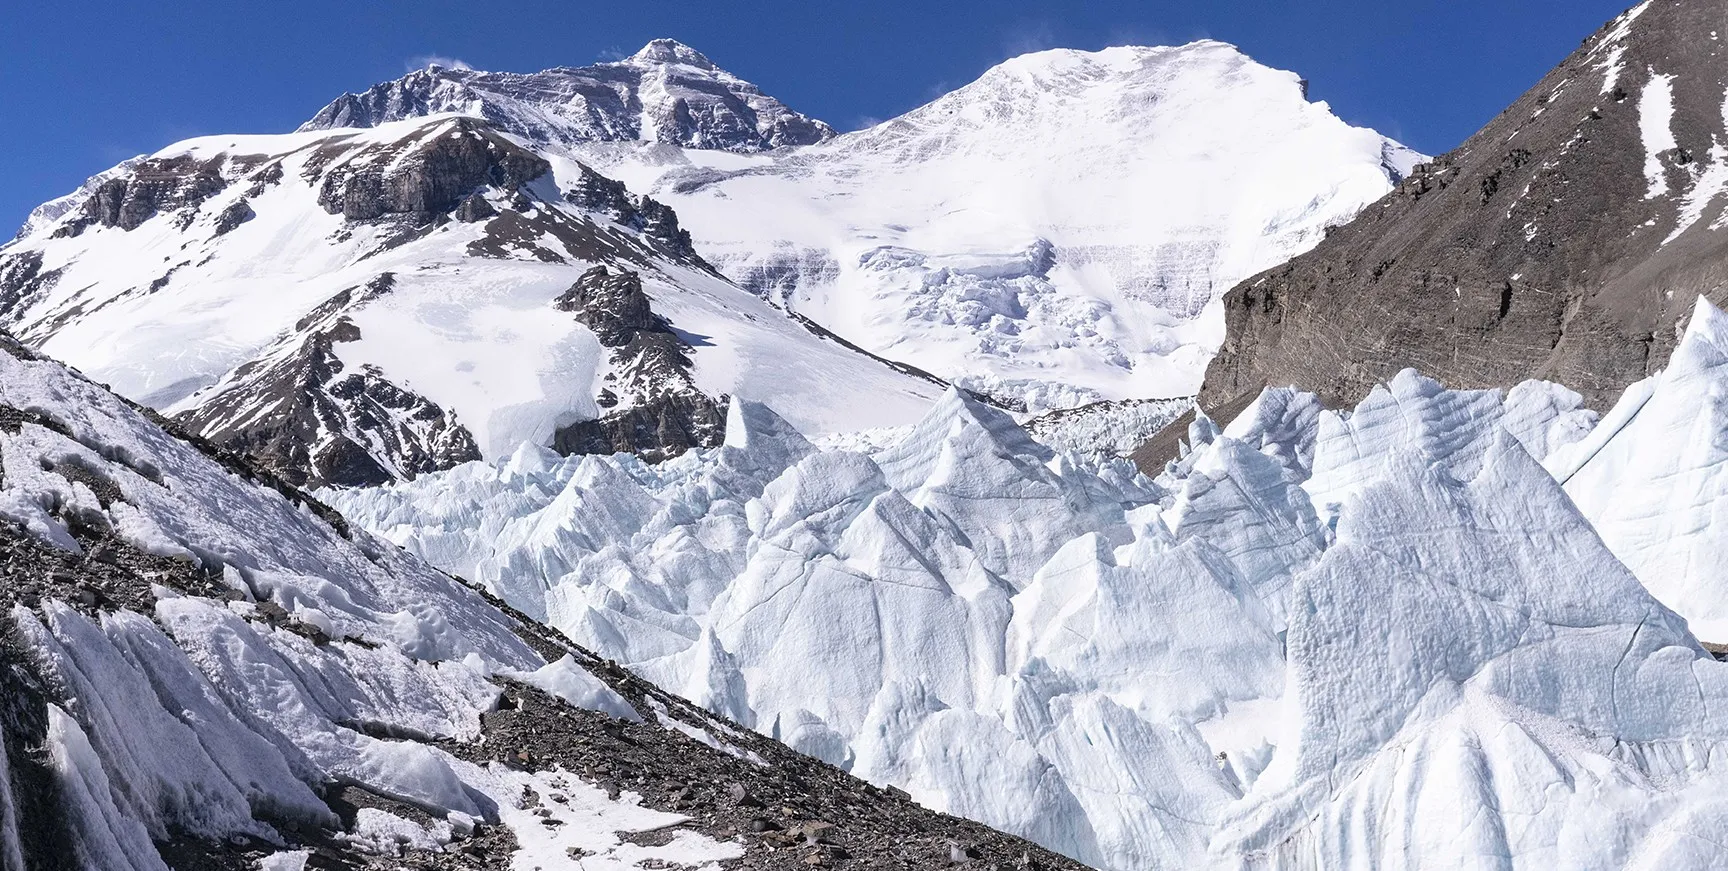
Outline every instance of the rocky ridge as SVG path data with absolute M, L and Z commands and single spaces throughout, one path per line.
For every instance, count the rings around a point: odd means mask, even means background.
M 529 74 L 487 72 L 434 65 L 332 102 L 301 127 L 301 131 L 364 127 L 445 112 L 457 112 L 483 117 L 499 129 L 536 141 L 650 141 L 690 148 L 748 152 L 822 142 L 836 135 L 827 124 L 801 115 L 743 80 L 721 69 L 698 51 L 670 39 L 655 39 L 629 58 L 582 67 L 561 67 Z
M 346 289 L 296 323 L 296 332 L 274 352 L 237 369 L 231 386 L 175 418 L 189 430 L 277 472 L 294 485 L 368 486 L 406 478 L 481 458 L 471 434 L 434 403 L 390 382 L 375 367 L 363 366 L 351 371 L 334 351 L 337 343 L 357 341 L 362 335 L 346 312 L 389 292 L 395 275 L 385 272 L 362 287 Z

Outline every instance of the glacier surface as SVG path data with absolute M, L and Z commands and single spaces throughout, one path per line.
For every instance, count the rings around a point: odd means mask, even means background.
M 951 391 L 919 423 L 884 445 L 819 449 L 765 405 L 733 402 L 725 446 L 650 466 L 627 456 L 562 458 L 526 445 L 505 461 L 472 463 L 401 485 L 326 494 L 351 518 L 435 564 L 478 580 L 515 605 L 694 702 L 866 778 L 904 788 L 923 802 L 1015 832 L 1099 867 L 1380 868 L 1712 867 L 1725 827 L 1728 674 L 1692 633 L 1719 640 L 1725 558 L 1716 517 L 1724 498 L 1722 396 L 1728 392 L 1728 318 L 1702 301 L 1667 372 L 1635 387 L 1601 422 L 1566 388 L 1532 381 L 1508 390 L 1454 391 L 1407 371 L 1346 412 L 1294 389 L 1271 389 L 1226 425 L 1199 416 L 1179 457 L 1152 480 L 1122 461 L 1086 459 L 1033 442 L 1008 416 Z

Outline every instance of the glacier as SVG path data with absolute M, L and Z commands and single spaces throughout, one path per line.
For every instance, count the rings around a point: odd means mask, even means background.
M 720 868 L 725 861 L 777 849 L 741 826 L 755 811 L 726 795 L 733 789 L 770 815 L 832 815 L 840 802 L 866 815 L 846 822 L 845 843 L 914 863 L 947 856 L 956 842 L 991 860 L 1031 854 L 1045 868 L 1079 866 L 969 822 L 945 818 L 815 763 L 656 689 L 413 556 L 358 528 L 295 488 L 211 446 L 188 441 L 156 415 L 0 334 L 0 655 L 0 867 L 165 870 L 170 867 L 353 868 L 551 867 L 578 858 L 590 869 Z M 802 851 L 781 851 L 787 863 L 838 849 L 813 842 Z M 676 793 L 662 788 L 674 776 L 691 782 Z
M 1268 389 L 1232 422 L 1196 418 L 1178 457 L 1153 479 L 1124 462 L 1056 451 L 1033 440 L 1007 415 L 951 390 L 919 423 L 883 444 L 819 448 L 762 403 L 733 401 L 724 445 L 651 466 L 628 456 L 564 458 L 526 444 L 507 460 L 471 463 L 403 484 L 322 493 L 355 522 L 462 576 L 687 699 L 874 782 L 904 788 L 921 802 L 1022 835 L 1096 867 L 1361 868 L 1711 867 L 1722 832 L 1727 671 L 1698 640 L 1719 640 L 1724 556 L 1714 522 L 1724 497 L 1721 394 L 1728 393 L 1728 318 L 1701 300 L 1671 364 L 1600 419 L 1562 386 L 1530 381 L 1509 390 L 1451 390 L 1408 370 L 1347 411 L 1292 389 Z

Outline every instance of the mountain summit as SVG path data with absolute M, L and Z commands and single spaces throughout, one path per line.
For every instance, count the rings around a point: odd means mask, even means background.
M 676 40 L 667 38 L 659 38 L 650 41 L 629 60 L 645 64 L 680 64 L 707 70 L 717 70 L 716 66 L 701 52 Z
M 541 142 L 657 141 L 689 148 L 747 152 L 825 141 L 836 134 L 827 124 L 797 113 L 753 85 L 721 69 L 700 52 L 672 39 L 655 39 L 629 58 L 577 68 L 561 67 L 525 75 L 430 66 L 356 94 L 346 94 L 329 104 L 300 128 L 301 132 L 370 126 L 446 112 L 482 117 L 503 131 Z

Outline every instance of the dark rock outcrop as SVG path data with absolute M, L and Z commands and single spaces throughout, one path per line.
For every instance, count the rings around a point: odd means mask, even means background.
M 658 252 L 682 263 L 714 271 L 696 252 L 690 234 L 680 226 L 676 213 L 669 207 L 649 197 L 632 194 L 623 183 L 601 175 L 585 165 L 580 165 L 581 175 L 574 185 L 563 192 L 565 200 L 587 211 L 603 214 L 614 222 L 639 232 Z
M 487 219 L 496 215 L 496 211 L 481 193 L 477 191 L 466 197 L 452 213 L 456 220 L 466 223 L 472 223 Z
M 602 417 L 565 426 L 556 431 L 552 448 L 566 454 L 634 452 L 654 463 L 694 448 L 717 446 L 724 438 L 725 413 L 721 405 L 695 386 L 688 344 L 653 310 L 637 273 L 629 271 L 611 272 L 606 266 L 596 266 L 585 274 L 553 304 L 590 328 L 608 351 L 610 366 L 600 404 L 614 408 Z
M 290 343 L 237 369 L 212 397 L 177 418 L 192 433 L 252 460 L 297 486 L 370 486 L 444 469 L 481 457 L 470 432 L 433 402 L 388 380 L 372 366 L 352 370 L 336 355 L 335 344 L 360 338 L 358 329 L 344 313 L 390 290 L 394 278 L 387 272 L 364 287 L 344 290 L 299 321 Z
M 298 486 L 372 486 L 443 469 L 481 457 L 470 433 L 430 400 L 390 382 L 370 367 L 349 371 L 335 353 L 333 345 L 348 336 L 340 330 L 309 335 L 294 355 L 260 371 L 244 373 L 242 386 L 225 391 L 177 419 L 187 428 L 270 469 Z
M 575 284 L 553 302 L 556 309 L 572 313 L 575 319 L 592 330 L 602 345 L 609 348 L 650 347 L 669 350 L 674 354 L 661 361 L 674 368 L 689 361 L 680 359 L 682 346 L 665 321 L 654 313 L 637 273 L 625 271 L 614 274 L 605 266 L 597 266 L 584 273 Z
M 1226 295 L 1227 339 L 1208 371 L 1200 403 L 1209 410 L 1268 385 L 1295 385 L 1338 403 L 1349 403 L 1402 368 L 1411 366 L 1456 388 L 1507 386 L 1531 376 L 1559 381 L 1582 393 L 1593 407 L 1605 407 L 1626 385 L 1664 366 L 1698 293 L 1728 303 L 1728 236 L 1718 229 L 1725 205 L 1709 174 L 1728 170 L 1719 143 L 1728 138 L 1722 114 L 1722 82 L 1728 81 L 1728 58 L 1712 35 L 1728 17 L 1726 0 L 1655 0 L 1639 12 L 1611 22 L 1514 104 L 1458 149 L 1423 167 L 1308 253 L 1240 284 Z M 1671 92 L 1673 146 L 1643 142 L 1641 115 L 1658 130 Z
M 712 399 L 698 392 L 658 393 L 631 407 L 609 413 L 599 418 L 564 426 L 555 433 L 553 449 L 566 454 L 610 454 L 622 452 L 636 453 L 649 462 L 659 462 L 681 454 L 693 448 L 718 446 L 724 438 L 725 410 Z
M 372 220 L 388 215 L 404 215 L 421 221 L 453 211 L 475 192 L 485 186 L 512 193 L 525 184 L 551 171 L 546 160 L 502 137 L 483 122 L 462 118 L 445 125 L 428 126 L 396 142 L 370 146 L 323 173 L 318 202 L 327 212 L 343 214 L 349 220 Z M 345 144 L 336 141 L 327 147 L 340 150 Z M 324 169 L 316 155 L 310 165 Z
M 213 236 L 222 236 L 255 217 L 255 213 L 247 201 L 243 199 L 231 204 L 218 214 L 213 230 Z
M 60 269 L 42 270 L 43 256 L 40 250 L 26 250 L 14 256 L 0 257 L 0 320 L 10 320 L 41 292 L 53 286 L 59 277 Z
M 107 181 L 98 186 L 84 203 L 79 218 L 64 225 L 57 232 L 74 237 L 93 224 L 131 231 L 159 213 L 197 205 L 225 188 L 228 183 L 222 172 L 227 156 L 221 155 L 201 161 L 187 154 L 175 157 L 146 160 L 139 163 L 127 174 Z

